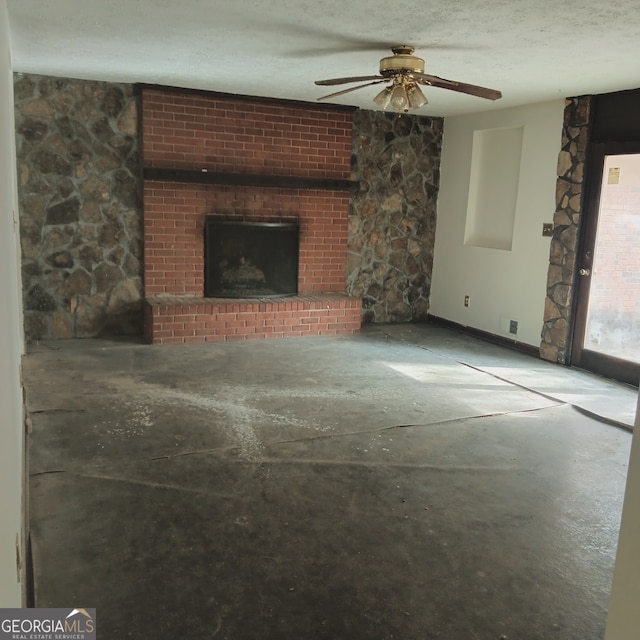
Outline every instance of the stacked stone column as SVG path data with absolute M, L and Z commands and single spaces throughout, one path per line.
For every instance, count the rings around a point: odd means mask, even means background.
M 436 223 L 436 207 L 440 173 L 440 159 L 444 119 L 393 114 L 360 109 L 354 115 L 354 178 L 360 181 L 359 191 L 353 196 L 349 222 L 347 288 L 349 295 L 363 298 L 363 321 L 375 323 L 421 321 L 427 318 L 432 273 Z
M 559 155 L 553 237 L 551 241 L 550 258 L 540 354 L 542 358 L 554 362 L 563 363 L 567 360 L 575 278 L 576 256 L 579 226 L 583 203 L 585 161 L 589 136 L 589 124 L 591 97 L 584 96 L 566 100 L 561 150 Z

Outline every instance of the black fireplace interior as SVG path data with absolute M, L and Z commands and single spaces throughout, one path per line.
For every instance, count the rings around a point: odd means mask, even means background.
M 205 296 L 225 298 L 253 298 L 291 296 L 297 294 L 298 276 L 299 226 L 297 222 L 253 222 L 221 220 L 214 217 L 207 217 L 205 224 Z

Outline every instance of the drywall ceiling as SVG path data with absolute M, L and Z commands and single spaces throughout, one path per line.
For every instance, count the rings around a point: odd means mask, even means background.
M 419 2 L 402 0 L 70 0 L 7 0 L 14 71 L 89 79 L 160 84 L 314 102 L 320 96 L 351 85 L 332 88 L 314 86 L 314 79 L 377 74 L 379 58 L 390 54 L 389 46 L 406 43 L 416 45 L 416 53 L 427 60 L 426 73 L 501 90 L 505 96 L 496 103 L 437 88 L 425 88 L 430 103 L 417 112 L 426 115 L 452 115 L 586 94 L 638 88 L 640 84 L 640 7 L 637 0 L 444 0 Z M 331 100 L 336 103 L 375 109 L 372 98 L 381 88 L 373 86 Z

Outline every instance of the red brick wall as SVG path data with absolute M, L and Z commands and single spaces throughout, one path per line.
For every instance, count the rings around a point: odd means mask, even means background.
M 349 112 L 312 107 L 286 106 L 243 99 L 152 89 L 144 89 L 143 94 L 143 158 L 147 165 L 169 168 L 191 168 L 243 173 L 350 178 L 352 116 Z
M 613 312 L 627 313 L 631 316 L 640 317 L 640 252 L 638 248 L 640 241 L 640 172 L 636 174 L 637 184 L 604 185 L 598 223 L 598 233 L 595 268 L 591 283 L 590 307 Z
M 144 195 L 145 239 L 145 295 L 172 294 L 204 295 L 204 215 L 213 213 L 250 220 L 270 221 L 295 218 L 300 222 L 300 233 L 298 288 L 300 293 L 317 292 L 341 292 L 345 290 L 348 195 L 342 192 L 294 189 L 263 189 L 255 187 L 227 187 L 146 181 Z
M 145 167 L 189 169 L 251 174 L 349 179 L 351 174 L 352 117 L 350 112 L 313 107 L 281 105 L 191 92 L 180 93 L 173 90 L 144 89 L 142 98 L 143 158 Z M 144 190 L 145 294 L 204 295 L 204 218 L 208 213 L 264 221 L 298 218 L 301 227 L 300 244 L 299 292 L 340 292 L 345 290 L 347 231 L 349 196 L 345 191 L 204 185 L 153 181 L 146 180 Z

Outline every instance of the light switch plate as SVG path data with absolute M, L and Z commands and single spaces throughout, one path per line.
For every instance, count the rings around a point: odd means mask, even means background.
M 542 236 L 547 237 L 551 237 L 553 234 L 553 223 L 543 223 Z

